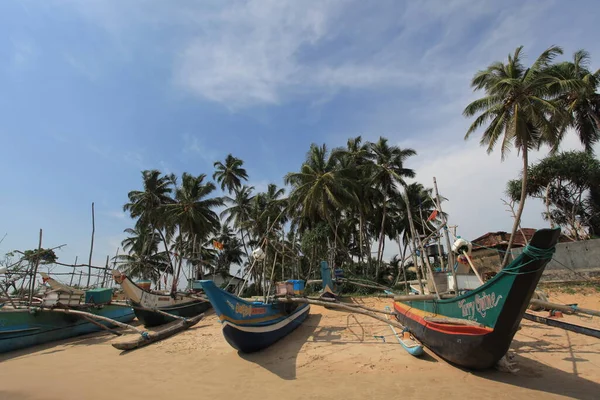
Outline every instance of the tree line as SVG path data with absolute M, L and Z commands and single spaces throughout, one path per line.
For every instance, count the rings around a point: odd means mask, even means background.
M 348 139 L 345 147 L 330 149 L 325 145 L 312 144 L 299 170 L 286 174 L 284 180 L 289 192 L 271 183 L 263 193 L 248 185 L 248 176 L 242 160 L 230 154 L 223 162 L 215 162 L 212 182 L 205 174 L 195 175 L 185 173 L 179 178 L 156 171 L 143 171 L 143 190 L 129 192 L 129 202 L 123 207 L 137 222 L 122 245 L 129 253 L 120 257 L 120 261 L 130 274 L 147 277 L 158 283 L 164 274 L 177 274 L 183 265 L 190 265 L 198 271 L 227 275 L 233 265 L 238 265 L 251 276 L 257 294 L 265 290 L 263 283 L 272 278 L 309 278 L 316 273 L 318 262 L 324 259 L 344 268 L 351 274 L 382 282 L 397 281 L 409 246 L 408 209 L 412 214 L 417 232 L 430 235 L 440 224 L 439 216 L 428 218 L 436 208 L 431 189 L 421 183 L 406 181 L 415 177 L 415 171 L 406 166 L 417 154 L 414 149 L 396 147 L 383 137 L 374 142 L 365 142 L 359 136 Z M 539 178 L 549 167 L 529 166 L 529 153 L 547 145 L 555 158 L 564 136 L 573 131 L 584 146 L 588 159 L 584 162 L 593 164 L 593 147 L 600 137 L 600 96 L 597 92 L 600 74 L 589 69 L 590 55 L 583 50 L 576 51 L 571 61 L 553 62 L 563 52 L 560 47 L 552 46 L 541 54 L 529 67 L 524 64 L 523 48 L 519 47 L 504 61 L 495 62 L 473 76 L 472 87 L 485 93 L 484 97 L 474 101 L 463 110 L 464 117 L 475 117 L 464 138 L 482 131 L 480 142 L 490 154 L 499 144 L 503 161 L 511 148 L 516 148 L 523 161 L 523 169 L 519 180 L 509 183 L 509 195 L 519 203 L 509 245 L 519 225 L 527 196 L 539 196 L 545 184 L 547 192 L 547 219 L 555 224 L 564 226 L 585 213 L 580 210 L 584 195 L 591 198 L 585 211 L 588 225 L 597 221 L 598 196 L 589 184 L 567 200 L 565 179 Z M 398 254 L 391 265 L 382 261 L 387 239 L 398 243 Z M 251 250 L 264 246 L 266 259 L 254 263 Z M 554 166 L 560 169 L 565 159 L 554 159 Z M 225 192 L 225 196 L 215 196 L 217 184 Z M 561 216 L 551 210 L 550 204 L 564 212 Z

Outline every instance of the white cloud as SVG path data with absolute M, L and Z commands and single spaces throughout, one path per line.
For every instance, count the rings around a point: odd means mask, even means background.
M 128 216 L 124 212 L 120 211 L 107 211 L 109 212 L 105 212 L 104 214 L 110 217 L 121 220 L 125 220 Z
M 12 56 L 12 67 L 16 69 L 22 69 L 35 62 L 38 56 L 39 52 L 34 42 L 28 38 L 22 37 L 17 38 L 13 37 L 9 37 L 13 47 Z
M 204 162 L 212 167 L 213 164 L 218 158 L 217 152 L 209 145 L 205 144 L 203 140 L 206 137 L 200 137 L 200 136 L 191 134 L 186 132 L 182 136 L 183 145 L 182 152 L 187 159 L 192 158 L 198 158 Z

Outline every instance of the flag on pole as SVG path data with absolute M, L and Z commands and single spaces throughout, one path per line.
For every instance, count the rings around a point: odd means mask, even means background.
M 437 209 L 435 209 L 430 215 L 427 220 L 428 222 L 433 220 L 437 217 L 438 213 Z

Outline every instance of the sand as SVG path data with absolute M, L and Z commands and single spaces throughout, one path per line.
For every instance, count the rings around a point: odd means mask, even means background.
M 441 399 L 445 398 L 478 399 L 555 399 L 559 398 L 600 399 L 600 340 L 524 320 L 512 344 L 511 354 L 519 372 L 511 373 L 494 370 L 474 373 L 450 365 L 429 352 L 421 359 L 412 357 L 399 346 L 388 326 L 370 318 L 313 306 L 308 321 L 288 337 L 262 352 L 250 355 L 240 355 L 225 342 L 216 315 L 210 314 L 196 326 L 169 339 L 129 353 L 121 353 L 110 345 L 112 340 L 120 340 L 104 332 L 15 352 L 0 356 L 0 400 L 191 399 L 362 399 Z M 549 299 L 568 303 L 576 302 L 583 307 L 600 309 L 600 297 L 597 293 L 586 296 L 563 294 Z M 600 328 L 600 319 L 565 316 L 564 320 Z M 381 299 L 355 299 L 371 306 L 382 308 L 391 302 Z

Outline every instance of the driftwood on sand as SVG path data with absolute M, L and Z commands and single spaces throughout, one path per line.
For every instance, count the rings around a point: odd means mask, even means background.
M 143 335 L 136 335 L 130 339 L 116 342 L 111 344 L 113 347 L 124 351 L 131 350 L 146 346 L 150 344 L 168 337 L 195 325 L 204 317 L 204 313 L 189 319 L 174 321 L 165 325 L 160 330 L 153 332 L 147 332 Z

